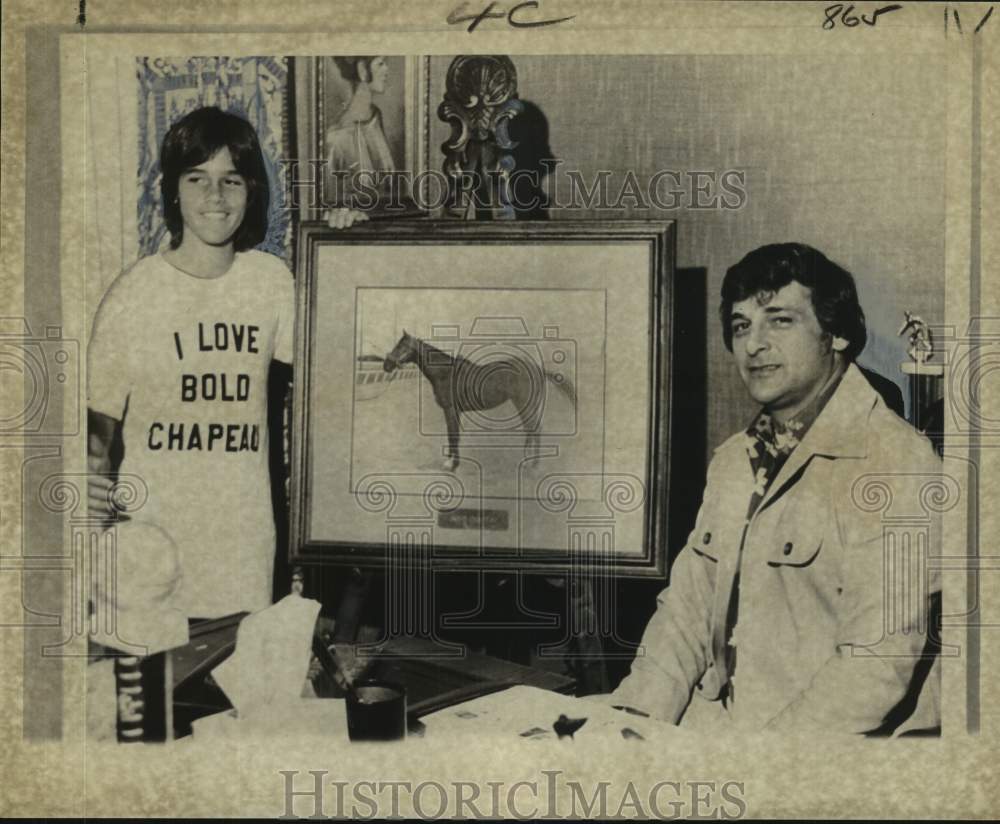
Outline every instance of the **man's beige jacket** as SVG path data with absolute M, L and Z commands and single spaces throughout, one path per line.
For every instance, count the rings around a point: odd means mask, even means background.
M 932 659 L 923 655 L 928 635 L 928 604 L 940 588 L 932 556 L 941 555 L 940 508 L 949 495 L 942 493 L 941 463 L 927 440 L 887 408 L 856 367 L 851 364 L 831 399 L 783 466 L 750 521 L 745 520 L 754 483 L 747 452 L 748 436 L 739 432 L 716 449 L 695 528 L 671 569 L 670 584 L 661 595 L 630 673 L 614 693 L 614 703 L 627 704 L 676 723 L 691 701 L 717 700 L 726 683 L 726 613 L 737 564 L 741 562 L 738 619 L 733 637 L 738 652 L 731 699 L 725 699 L 726 716 L 742 728 L 858 733 L 932 727 L 940 723 L 938 666 L 927 676 Z

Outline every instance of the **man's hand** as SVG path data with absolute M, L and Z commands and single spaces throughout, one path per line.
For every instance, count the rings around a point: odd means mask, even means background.
M 326 214 L 326 219 L 329 227 L 335 229 L 342 229 L 349 228 L 358 223 L 368 222 L 369 218 L 366 213 L 358 210 L 346 208 L 337 208 L 329 210 Z

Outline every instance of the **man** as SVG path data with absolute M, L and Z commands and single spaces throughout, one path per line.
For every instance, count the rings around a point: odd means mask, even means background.
M 701 724 L 709 718 L 752 730 L 882 733 L 932 729 L 939 724 L 937 670 L 929 678 L 928 607 L 939 587 L 921 551 L 888 555 L 883 509 L 893 500 L 903 512 L 941 472 L 929 442 L 890 411 L 853 362 L 866 343 L 866 328 L 852 276 L 813 248 L 798 243 L 760 247 L 727 271 L 720 310 L 724 339 L 750 396 L 764 406 L 747 431 L 737 433 L 715 450 L 697 523 L 671 570 L 671 582 L 660 598 L 630 672 L 612 696 L 613 703 L 641 709 L 674 723 Z M 940 554 L 937 532 L 931 529 L 929 554 Z

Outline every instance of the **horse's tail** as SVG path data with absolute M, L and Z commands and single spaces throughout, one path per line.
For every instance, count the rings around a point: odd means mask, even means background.
M 563 375 L 557 375 L 546 370 L 545 375 L 546 379 L 553 383 L 559 391 L 560 391 L 572 402 L 575 408 L 577 401 L 575 389 L 572 381 L 567 377 Z

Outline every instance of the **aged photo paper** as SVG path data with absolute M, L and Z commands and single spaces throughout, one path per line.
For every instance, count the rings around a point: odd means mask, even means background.
M 1000 810 L 996 773 L 1000 727 L 1000 555 L 995 547 L 1000 436 L 999 11 L 992 2 L 655 2 L 648 0 L 217 1 L 213 4 L 12 0 L 3 4 L 0 279 L 0 815 L 28 817 L 539 818 L 990 818 Z

